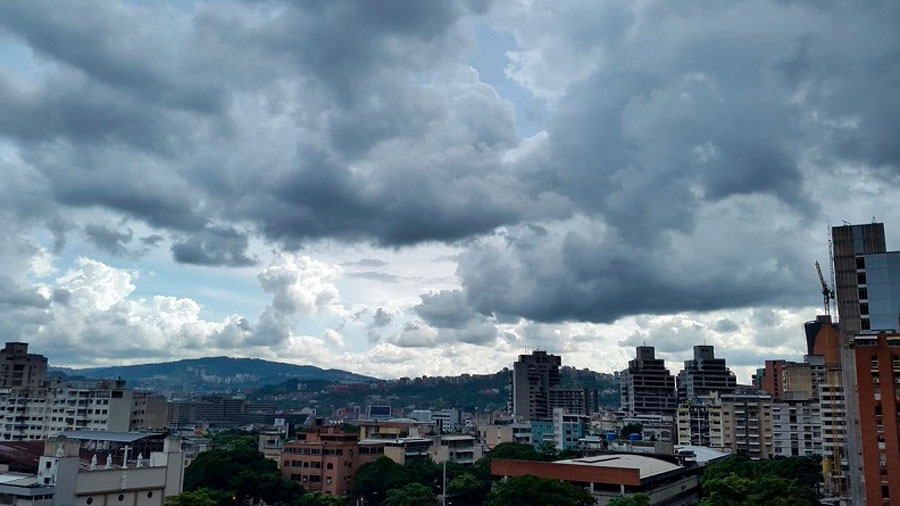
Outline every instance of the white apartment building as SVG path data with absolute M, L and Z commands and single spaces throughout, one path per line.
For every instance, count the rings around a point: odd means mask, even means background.
M 133 401 L 131 389 L 126 389 L 123 380 L 105 380 L 85 382 L 64 382 L 47 379 L 47 360 L 44 356 L 28 353 L 28 344 L 10 342 L 0 352 L 0 362 L 4 366 L 0 372 L 0 440 L 34 440 L 45 439 L 61 432 L 76 430 L 99 430 L 127 432 L 131 423 Z
M 44 387 L 32 388 L 8 388 L 0 390 L 0 440 L 31 440 L 44 439 L 62 432 L 76 430 L 98 430 L 128 432 L 131 420 L 133 400 L 132 391 L 125 388 L 123 380 L 103 380 L 95 382 L 77 382 L 73 383 L 51 382 Z
M 822 420 L 819 402 L 803 397 L 791 398 L 790 392 L 786 392 L 780 401 L 772 404 L 773 444 L 774 456 L 780 457 L 822 455 Z

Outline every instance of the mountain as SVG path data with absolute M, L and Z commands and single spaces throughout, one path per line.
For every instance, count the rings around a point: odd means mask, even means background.
M 472 411 L 504 409 L 509 398 L 510 370 L 505 370 L 490 374 L 465 374 L 457 376 L 406 378 L 361 384 L 338 384 L 327 381 L 292 379 L 279 384 L 268 385 L 250 394 L 252 398 L 266 402 L 273 402 L 284 408 L 299 409 L 306 407 L 316 407 L 320 414 L 329 414 L 338 408 L 354 405 L 364 408 L 368 404 L 388 404 L 396 408 L 420 409 L 457 407 Z M 614 375 L 563 366 L 560 371 L 561 383 L 565 386 L 577 386 L 599 390 L 601 405 L 613 405 L 617 403 L 618 395 Z
M 341 384 L 375 382 L 374 378 L 335 369 L 323 369 L 308 365 L 297 365 L 249 358 L 207 357 L 169 362 L 134 365 L 76 369 L 60 368 L 51 368 L 51 373 L 62 374 L 71 379 L 109 379 L 120 378 L 126 380 L 130 385 L 162 391 L 171 390 L 206 392 L 225 392 L 260 388 L 266 385 L 282 383 L 288 379 L 319 380 Z

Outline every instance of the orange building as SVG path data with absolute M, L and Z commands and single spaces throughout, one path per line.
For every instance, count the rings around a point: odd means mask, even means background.
M 900 334 L 866 334 L 856 336 L 854 340 L 859 409 L 859 420 L 862 443 L 862 456 L 866 503 L 870 505 L 900 504 L 900 430 L 898 426 L 898 411 L 900 391 Z
M 384 455 L 384 443 L 373 441 L 360 442 L 357 434 L 342 433 L 339 427 L 329 426 L 310 427 L 309 432 L 297 435 L 299 439 L 285 443 L 280 463 L 281 472 L 283 477 L 299 483 L 308 491 L 319 491 L 329 495 L 342 496 L 350 494 L 356 472 L 360 466 L 373 461 Z

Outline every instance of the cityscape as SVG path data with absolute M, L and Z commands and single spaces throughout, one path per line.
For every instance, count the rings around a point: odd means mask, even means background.
M 0 506 L 900 506 L 900 211 L 900 142 L 900 3 L 893 0 L 104 0 L 0 0 Z
M 704 497 L 708 473 L 738 457 L 747 463 L 803 461 L 815 487 L 803 492 L 813 503 L 842 504 L 862 495 L 888 503 L 900 480 L 900 409 L 900 317 L 900 251 L 887 251 L 882 223 L 833 227 L 832 285 L 821 275 L 823 308 L 796 337 L 808 347 L 801 363 L 774 357 L 753 375 L 752 384 L 741 384 L 712 344 L 694 344 L 692 357 L 673 375 L 651 344 L 638 345 L 627 367 L 611 376 L 562 368 L 562 357 L 539 349 L 523 355 L 497 375 L 381 380 L 345 372 L 231 359 L 122 367 L 115 371 L 144 370 L 159 390 L 148 389 L 146 380 L 84 377 L 91 370 L 57 369 L 25 342 L 7 342 L 0 354 L 0 455 L 2 494 L 13 504 L 89 504 L 98 500 L 152 505 L 163 500 L 217 502 L 207 495 L 195 498 L 197 474 L 210 455 L 246 451 L 268 462 L 280 483 L 299 485 L 311 504 L 392 503 L 390 497 L 428 495 L 431 483 L 411 481 L 399 490 L 379 481 L 379 467 L 451 466 L 455 495 L 442 478 L 440 499 L 455 504 L 478 504 L 515 478 L 544 479 L 582 492 L 591 504 L 695 504 Z M 498 384 L 457 398 L 445 392 L 480 386 L 499 379 Z M 405 397 L 386 393 L 386 383 L 425 394 Z M 325 403 L 311 391 L 336 394 L 346 404 Z M 274 500 L 257 489 L 244 497 L 251 502 Z M 475 402 L 479 395 L 505 401 L 505 407 Z M 262 378 L 282 368 L 270 385 L 259 385 Z M 197 378 L 214 386 L 207 393 L 196 387 Z

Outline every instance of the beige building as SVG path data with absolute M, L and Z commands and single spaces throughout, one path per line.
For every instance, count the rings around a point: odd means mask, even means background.
M 41 355 L 28 353 L 28 344 L 20 342 L 7 342 L 3 350 L 0 350 L 0 388 L 28 388 L 41 386 L 47 379 L 47 358 Z
M 162 430 L 166 428 L 168 424 L 167 418 L 168 410 L 168 403 L 165 396 L 144 392 L 133 392 L 133 406 L 130 424 L 130 429 L 134 431 L 145 431 Z
M 740 393 L 720 394 L 716 393 L 682 404 L 678 412 L 677 422 L 678 442 L 682 445 L 704 446 L 735 454 L 743 454 L 755 459 L 765 459 L 774 456 L 772 405 L 772 398 L 770 394 L 752 392 Z

